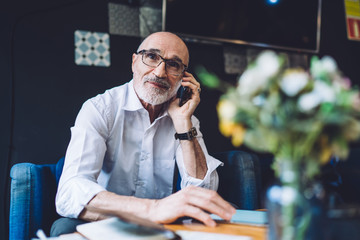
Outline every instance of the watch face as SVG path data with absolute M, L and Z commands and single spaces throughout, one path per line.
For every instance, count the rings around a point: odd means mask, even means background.
M 193 137 L 197 136 L 197 131 L 195 127 L 194 127 L 190 129 L 191 135 L 191 137 Z

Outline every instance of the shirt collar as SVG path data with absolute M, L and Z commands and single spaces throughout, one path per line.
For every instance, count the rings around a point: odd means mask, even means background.
M 127 85 L 127 92 L 128 96 L 129 97 L 125 98 L 125 103 L 123 107 L 125 110 L 130 111 L 136 111 L 142 109 L 144 109 L 134 89 L 133 82 L 133 80 L 131 80 Z

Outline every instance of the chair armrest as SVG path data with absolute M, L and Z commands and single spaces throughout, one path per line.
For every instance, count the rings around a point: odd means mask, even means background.
M 11 190 L 9 223 L 9 239 L 14 240 L 29 239 L 35 236 L 36 231 L 41 228 L 48 234 L 52 223 L 57 217 L 55 209 L 55 196 L 57 189 L 57 184 L 55 176 L 53 173 L 56 172 L 56 164 L 40 165 L 29 163 L 20 163 L 14 165 L 11 169 L 10 175 L 11 179 Z

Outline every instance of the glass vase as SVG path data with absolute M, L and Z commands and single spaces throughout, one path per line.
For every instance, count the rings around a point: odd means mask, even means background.
M 321 205 L 316 196 L 315 184 L 305 184 L 302 180 L 301 171 L 298 167 L 290 166 L 282 166 L 282 168 L 278 183 L 270 187 L 267 192 L 266 199 L 266 207 L 268 211 L 269 224 L 268 237 L 269 240 L 317 240 L 322 239 L 322 210 Z

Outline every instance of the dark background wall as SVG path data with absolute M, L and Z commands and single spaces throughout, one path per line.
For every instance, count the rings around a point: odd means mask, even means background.
M 0 9 L 0 157 L 0 210 L 0 232 L 2 239 L 7 239 L 9 186 L 9 171 L 12 165 L 21 162 L 46 163 L 55 163 L 60 157 L 64 156 L 70 136 L 70 129 L 81 106 L 85 100 L 110 88 L 126 82 L 131 79 L 131 56 L 141 41 L 141 37 L 110 34 L 111 67 L 78 66 L 74 62 L 74 30 L 84 30 L 102 32 L 109 32 L 108 1 L 96 0 L 80 1 L 51 1 L 39 0 L 31 1 L 19 0 L 7 1 L 2 3 Z M 344 5 L 343 0 L 323 0 L 322 13 L 321 42 L 319 56 L 330 55 L 336 59 L 341 70 L 356 84 L 360 84 L 360 42 L 347 40 Z M 228 140 L 220 134 L 217 127 L 217 117 L 215 108 L 220 93 L 203 88 L 201 104 L 195 113 L 201 122 L 201 127 L 210 153 L 234 149 Z M 224 45 L 188 42 L 191 55 L 191 66 L 189 71 L 194 72 L 194 67 L 201 64 L 225 80 L 236 83 L 237 74 L 226 74 L 224 68 Z M 263 155 L 263 165 L 268 167 L 271 160 L 270 156 Z M 234 46 L 245 52 L 251 48 L 247 46 Z M 112 1 L 119 3 L 133 3 L 135 1 Z M 161 0 L 154 0 L 156 6 L 161 6 Z M 271 175 L 271 171 L 265 168 L 265 173 Z M 344 195 L 351 190 L 344 189 Z M 352 158 L 356 160 L 357 155 L 353 154 Z M 245 147 L 240 148 L 247 151 Z

